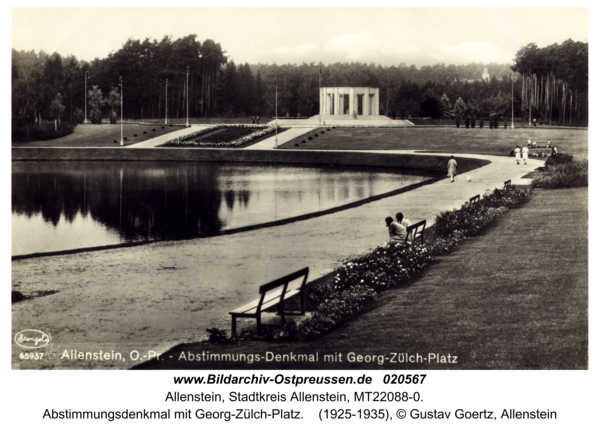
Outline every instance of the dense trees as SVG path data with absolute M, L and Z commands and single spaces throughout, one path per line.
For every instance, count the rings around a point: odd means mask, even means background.
M 119 78 L 123 83 L 123 117 L 132 120 L 164 118 L 167 108 L 169 118 L 185 118 L 188 95 L 190 117 L 243 116 L 275 116 L 275 82 L 277 82 L 278 116 L 312 116 L 318 113 L 319 75 L 322 86 L 370 86 L 380 88 L 379 113 L 397 117 L 489 118 L 491 114 L 500 117 L 510 115 L 512 97 L 516 116 L 526 115 L 541 122 L 550 122 L 568 125 L 587 125 L 588 81 L 588 43 L 568 41 L 543 48 L 530 44 L 517 51 L 514 65 L 500 64 L 486 64 L 491 77 L 488 81 L 482 79 L 483 64 L 423 66 L 419 69 L 404 64 L 388 67 L 373 64 L 355 63 L 315 64 L 236 64 L 216 42 L 210 39 L 200 42 L 194 34 L 175 40 L 165 36 L 162 40 L 127 40 L 119 50 L 92 62 L 79 61 L 72 56 L 62 57 L 56 53 L 12 51 L 12 127 L 26 127 L 44 120 L 64 120 L 75 123 L 84 109 L 85 77 L 88 71 L 88 117 L 95 120 L 112 115 L 119 116 L 120 99 Z
M 588 43 L 575 42 L 570 39 L 560 45 L 556 44 L 539 49 L 536 44 L 531 43 L 520 49 L 517 53 L 513 70 L 523 76 L 521 91 L 523 102 L 523 107 L 528 110 L 529 122 L 535 117 L 539 117 L 548 122 L 557 122 L 562 125 L 587 124 L 588 110 Z

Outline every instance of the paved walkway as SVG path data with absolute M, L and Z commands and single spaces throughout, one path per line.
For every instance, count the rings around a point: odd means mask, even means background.
M 426 219 L 429 226 L 439 212 L 459 207 L 473 195 L 503 186 L 504 181 L 519 182 L 521 177 L 543 164 L 542 160 L 531 160 L 527 166 L 517 164 L 510 157 L 471 156 L 488 159 L 493 163 L 466 174 L 459 174 L 453 184 L 447 179 L 401 194 L 347 210 L 286 225 L 262 229 L 225 236 L 173 242 L 160 242 L 142 246 L 16 261 L 12 263 L 13 282 L 25 294 L 36 290 L 57 289 L 60 293 L 12 305 L 13 337 L 19 330 L 36 329 L 51 334 L 53 339 L 49 357 L 71 349 L 90 351 L 118 351 L 128 355 L 133 351 L 164 351 L 177 344 L 201 340 L 210 327 L 229 328 L 230 322 L 228 312 L 256 296 L 259 285 L 303 267 L 310 266 L 309 281 L 331 272 L 344 259 L 365 253 L 388 240 L 383 218 L 402 210 L 411 221 Z M 13 347 L 13 367 L 80 368 L 87 365 L 96 368 L 127 368 L 135 364 L 127 360 L 120 362 L 61 360 L 57 358 L 46 363 L 23 362 L 14 356 L 19 350 Z

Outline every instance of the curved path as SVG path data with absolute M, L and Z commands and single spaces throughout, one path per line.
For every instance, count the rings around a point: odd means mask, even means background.
M 24 294 L 38 290 L 57 289 L 59 293 L 12 305 L 12 336 L 23 329 L 38 329 L 52 336 L 47 352 L 50 361 L 35 362 L 17 359 L 19 348 L 13 348 L 13 368 L 128 368 L 136 363 L 129 360 L 129 354 L 134 350 L 143 355 L 150 351 L 162 352 L 179 343 L 198 341 L 206 335 L 206 328 L 217 327 L 229 329 L 230 323 L 228 312 L 256 296 L 259 285 L 305 266 L 310 266 L 310 281 L 331 272 L 344 259 L 365 253 L 388 240 L 383 218 L 402 210 L 411 221 L 426 219 L 430 226 L 439 212 L 459 207 L 473 195 L 503 186 L 505 179 L 517 184 L 521 177 L 542 164 L 542 160 L 531 160 L 527 166 L 518 165 L 511 158 L 474 155 L 469 157 L 489 159 L 492 163 L 458 177 L 453 184 L 447 179 L 398 195 L 332 214 L 284 225 L 224 236 L 173 242 L 159 242 L 142 246 L 23 260 L 12 262 L 12 280 Z M 119 362 L 78 360 L 60 357 L 72 350 L 79 352 L 119 352 L 128 359 Z

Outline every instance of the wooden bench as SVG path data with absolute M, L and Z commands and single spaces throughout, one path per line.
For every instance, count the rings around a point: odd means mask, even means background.
M 426 225 L 426 219 L 411 225 L 407 228 L 407 232 L 405 240 L 404 245 L 410 244 L 414 244 L 420 237 L 421 241 L 421 244 L 424 244 L 424 232 Z
M 283 277 L 260 286 L 259 291 L 260 297 L 230 312 L 232 319 L 232 337 L 236 337 L 236 318 L 252 318 L 257 320 L 257 333 L 260 334 L 261 330 L 261 313 L 274 306 L 278 306 L 278 314 L 280 315 L 282 324 L 285 324 L 285 315 L 305 315 L 305 288 L 309 270 L 308 266 L 305 268 Z M 300 312 L 285 311 L 284 306 L 284 301 L 300 294 Z
M 471 205 L 475 203 L 478 203 L 480 199 L 480 195 L 479 194 L 475 196 L 474 196 L 469 199 L 469 205 Z
M 511 180 L 508 180 L 504 182 L 504 187 L 505 189 L 509 187 L 511 184 Z

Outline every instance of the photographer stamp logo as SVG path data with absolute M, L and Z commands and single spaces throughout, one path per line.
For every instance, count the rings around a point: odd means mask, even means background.
M 23 348 L 31 349 L 40 348 L 47 346 L 51 340 L 50 336 L 46 334 L 39 330 L 31 329 L 19 331 L 15 336 L 15 340 L 16 344 Z

